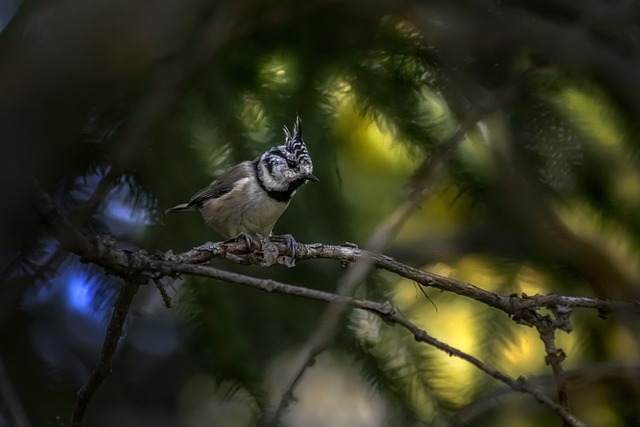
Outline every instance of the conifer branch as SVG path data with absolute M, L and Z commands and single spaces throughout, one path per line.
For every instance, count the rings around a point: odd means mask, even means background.
M 563 404 L 557 404 L 540 390 L 521 379 L 513 379 L 500 371 L 461 351 L 437 340 L 405 318 L 389 304 L 360 299 L 338 294 L 311 289 L 225 271 L 201 264 L 215 257 L 227 258 L 239 262 L 264 265 L 265 257 L 254 248 L 249 248 L 244 240 L 210 243 L 180 254 L 163 253 L 150 255 L 144 251 L 130 252 L 117 248 L 113 240 L 106 238 L 89 238 L 76 229 L 65 217 L 59 214 L 53 201 L 34 180 L 33 184 L 34 204 L 45 223 L 64 248 L 82 257 L 83 261 L 92 262 L 105 268 L 109 273 L 121 276 L 127 280 L 116 303 L 99 362 L 86 385 L 81 390 L 71 426 L 82 426 L 82 417 L 91 397 L 109 371 L 110 361 L 115 351 L 124 319 L 139 285 L 165 277 L 174 277 L 185 274 L 210 278 L 253 287 L 269 292 L 277 292 L 369 311 L 391 323 L 400 325 L 411 332 L 416 340 L 426 343 L 466 361 L 516 391 L 529 394 L 558 414 L 568 426 L 583 426 Z M 350 263 L 367 258 L 375 267 L 382 268 L 427 286 L 434 287 L 468 297 L 503 311 L 520 323 L 533 326 L 537 320 L 537 310 L 544 307 L 554 310 L 556 318 L 548 327 L 566 329 L 570 307 L 596 308 L 599 312 L 628 311 L 640 313 L 639 304 L 620 301 L 608 301 L 591 298 L 580 298 L 557 295 L 537 296 L 501 296 L 464 283 L 413 268 L 384 255 L 363 251 L 351 245 L 337 246 L 318 244 L 298 244 L 297 260 L 326 258 Z M 277 242 L 265 243 L 273 246 L 264 252 L 272 253 L 274 248 L 280 256 L 267 260 L 272 264 L 277 263 L 279 258 L 286 256 L 288 249 L 284 243 Z

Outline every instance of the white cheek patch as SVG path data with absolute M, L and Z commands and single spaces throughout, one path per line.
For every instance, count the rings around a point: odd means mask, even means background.
M 262 171 L 262 183 L 267 190 L 272 191 L 285 191 L 287 182 L 277 181 L 264 165 L 261 165 Z

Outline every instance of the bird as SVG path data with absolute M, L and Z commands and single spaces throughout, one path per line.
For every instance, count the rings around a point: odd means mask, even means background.
M 227 240 L 243 237 L 248 245 L 255 244 L 255 237 L 271 237 L 275 224 L 286 209 L 299 187 L 309 181 L 320 181 L 313 173 L 313 164 L 303 137 L 301 119 L 297 115 L 291 132 L 287 127 L 283 126 L 285 139 L 284 144 L 272 147 L 253 160 L 247 160 L 229 168 L 220 176 L 204 188 L 194 194 L 189 201 L 167 209 L 165 213 L 192 211 L 200 211 L 206 224 Z M 295 256 L 296 243 L 291 235 L 287 234 L 282 236 L 291 254 Z

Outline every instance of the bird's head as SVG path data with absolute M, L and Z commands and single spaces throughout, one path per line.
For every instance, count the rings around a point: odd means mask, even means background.
M 302 127 L 300 118 L 298 116 L 291 131 L 284 125 L 285 140 L 285 144 L 273 147 L 261 155 L 258 161 L 258 176 L 266 190 L 270 192 L 288 192 L 292 193 L 301 185 L 308 181 L 319 181 L 317 177 L 313 174 L 313 166 L 312 161 L 302 137 Z

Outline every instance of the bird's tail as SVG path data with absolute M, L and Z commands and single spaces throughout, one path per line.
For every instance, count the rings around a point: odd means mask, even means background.
M 165 214 L 173 212 L 179 212 L 196 211 L 197 209 L 196 207 L 187 203 L 183 203 L 175 206 L 171 208 L 165 210 Z

